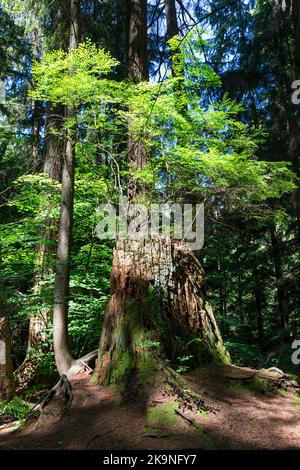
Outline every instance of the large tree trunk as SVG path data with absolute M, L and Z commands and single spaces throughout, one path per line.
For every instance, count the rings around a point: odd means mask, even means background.
M 119 240 L 115 248 L 111 281 L 111 297 L 106 309 L 99 351 L 99 364 L 97 370 L 97 376 L 100 383 L 118 385 L 121 392 L 132 395 L 132 387 L 137 388 L 142 387 L 146 384 L 164 380 L 165 375 L 162 371 L 163 360 L 168 359 L 175 365 L 179 356 L 190 355 L 194 365 L 203 363 L 210 360 L 227 361 L 228 357 L 223 346 L 221 337 L 211 309 L 205 300 L 205 279 L 203 270 L 198 260 L 185 243 L 176 243 L 167 238 L 160 238 L 152 241 Z M 132 0 L 127 2 L 128 69 L 131 77 L 141 81 L 148 76 L 146 48 L 146 0 Z M 146 163 L 145 151 L 141 145 L 134 145 L 129 137 L 129 161 L 139 168 Z M 129 201 L 144 190 L 132 178 L 128 180 Z
M 69 287 L 72 235 L 74 194 L 75 143 L 75 129 L 68 127 L 67 132 L 66 152 L 63 160 L 61 204 L 59 228 L 58 240 L 56 274 L 55 279 L 53 321 L 53 339 L 55 359 L 59 374 L 65 374 L 74 362 L 69 349 L 68 332 L 68 317 Z M 70 0 L 70 36 L 69 51 L 78 47 L 78 33 L 80 2 L 79 0 Z M 69 108 L 67 111 L 67 117 L 74 120 L 76 110 Z
M 168 40 L 175 36 L 179 34 L 179 30 L 176 12 L 176 9 L 175 0 L 165 0 L 165 8 L 167 27 L 167 40 Z
M 206 286 L 204 272 L 198 260 L 185 243 L 172 242 L 170 239 L 160 238 L 154 241 L 118 241 L 115 249 L 111 279 L 112 293 L 106 309 L 100 347 L 100 361 L 99 376 L 100 382 L 106 384 L 115 383 L 119 385 L 121 391 L 125 391 L 132 380 L 141 385 L 153 379 L 158 369 L 158 364 L 155 351 L 162 357 L 176 364 L 179 356 L 192 355 L 192 364 L 197 365 L 212 361 L 223 362 L 228 360 L 212 310 L 205 300 Z
M 13 373 L 13 369 L 11 353 L 11 342 L 9 328 L 7 322 L 7 318 L 5 308 L 4 287 L 4 283 L 0 280 L 0 401 L 8 401 L 12 399 L 14 395 L 15 391 L 15 387 Z

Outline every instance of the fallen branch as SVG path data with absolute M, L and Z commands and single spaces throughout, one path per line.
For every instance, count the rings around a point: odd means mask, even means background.
M 95 350 L 89 353 L 84 356 L 82 356 L 79 360 L 80 362 L 80 360 L 85 362 L 88 363 L 94 359 L 98 356 L 98 349 Z
M 89 367 L 89 365 L 85 362 L 83 360 L 79 360 L 81 364 L 89 373 L 93 372 L 93 369 Z
M 14 427 L 12 428 L 19 426 L 20 424 L 20 420 L 13 420 L 15 421 L 11 421 L 11 422 L 0 425 L 0 431 L 3 431 L 1 430 L 9 428 Z

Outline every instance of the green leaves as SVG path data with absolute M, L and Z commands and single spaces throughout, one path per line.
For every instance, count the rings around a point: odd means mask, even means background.
M 208 44 L 202 39 L 201 32 L 196 29 L 184 38 L 174 37 L 169 43 L 173 56 L 175 71 L 174 76 L 159 84 L 126 82 L 118 83 L 107 76 L 118 63 L 110 54 L 92 44 L 89 40 L 70 52 L 57 51 L 47 54 L 41 62 L 34 64 L 33 75 L 36 87 L 31 96 L 37 99 L 45 99 L 73 106 L 84 105 L 77 114 L 78 128 L 88 130 L 88 134 L 82 141 L 82 148 L 86 154 L 105 153 L 111 167 L 110 171 L 118 171 L 114 181 L 119 181 L 126 168 L 126 152 L 120 152 L 126 129 L 148 152 L 148 166 L 140 170 L 129 166 L 128 171 L 149 189 L 149 193 L 158 198 L 162 189 L 173 198 L 192 192 L 198 194 L 200 199 L 210 198 L 215 194 L 222 195 L 223 203 L 230 197 L 232 209 L 253 206 L 294 190 L 295 178 L 285 162 L 277 163 L 258 161 L 255 154 L 264 136 L 264 129 L 249 127 L 238 119 L 243 109 L 225 94 L 221 102 L 207 101 L 207 91 L 203 88 L 204 102 L 200 92 L 202 87 L 218 87 L 221 83 L 213 70 L 201 61 L 203 49 Z M 107 168 L 103 167 L 103 185 L 108 175 Z M 77 190 L 81 191 L 81 184 L 78 180 Z
M 35 88 L 30 94 L 33 99 L 38 100 L 46 100 L 71 106 L 108 99 L 108 82 L 102 79 L 119 63 L 109 54 L 102 49 L 98 49 L 89 39 L 76 49 L 69 52 L 65 52 L 61 50 L 51 52 L 45 55 L 41 62 L 34 62 L 32 69 L 32 73 L 35 84 Z
M 25 419 L 30 410 L 31 409 L 29 404 L 19 398 L 14 398 L 14 399 L 9 402 L 10 403 L 0 402 L 0 418 L 3 417 L 8 416 L 13 418 L 16 420 L 21 420 Z
M 49 212 L 59 204 L 60 184 L 56 181 L 52 180 L 47 174 L 41 173 L 31 174 L 21 176 L 14 181 L 14 185 L 16 190 L 16 196 L 14 200 L 10 201 L 7 205 L 17 207 L 20 213 L 34 213 L 38 212 L 44 218 L 50 216 Z M 42 213 L 43 207 L 47 212 Z

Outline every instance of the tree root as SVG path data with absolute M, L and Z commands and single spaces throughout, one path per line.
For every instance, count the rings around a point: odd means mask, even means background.
M 36 419 L 38 419 L 43 412 L 44 409 L 49 403 L 55 395 L 59 394 L 65 401 L 64 410 L 70 409 L 73 400 L 73 396 L 72 387 L 69 379 L 81 371 L 82 367 L 90 373 L 94 370 L 87 364 L 96 358 L 98 354 L 98 350 L 95 350 L 75 361 L 66 374 L 62 374 L 59 380 L 33 407 L 28 414 L 24 423 L 28 423 Z
M 39 400 L 34 406 L 28 414 L 25 421 L 27 424 L 38 418 L 42 413 L 44 409 L 56 394 L 60 394 L 64 398 L 65 402 L 64 409 L 70 408 L 73 400 L 73 396 L 72 387 L 66 375 L 62 374 L 59 380 L 56 385 L 49 390 L 46 395 Z
M 275 367 L 270 368 L 265 370 L 257 370 L 245 376 L 239 376 L 225 375 L 224 377 L 229 380 L 234 380 L 242 382 L 249 382 L 256 377 L 263 379 L 271 383 L 274 387 L 278 388 L 289 389 L 300 389 L 300 385 L 287 374 Z M 275 375 L 270 375 L 273 373 Z
M 183 409 L 187 409 L 191 411 L 203 410 L 204 411 L 215 413 L 219 410 L 207 404 L 199 394 L 190 390 L 184 383 L 184 379 L 181 378 L 176 372 L 176 371 L 162 362 L 163 372 L 165 376 L 165 382 L 167 385 L 167 387 L 170 391 L 170 395 L 173 395 L 179 401 L 179 406 Z

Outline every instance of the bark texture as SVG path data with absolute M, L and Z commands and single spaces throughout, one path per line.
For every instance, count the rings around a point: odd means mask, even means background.
M 148 67 L 147 44 L 147 0 L 126 0 L 126 9 L 127 61 L 127 67 L 128 77 L 138 82 L 148 80 Z M 147 152 L 141 140 L 129 134 L 128 139 L 128 165 L 138 168 L 144 168 L 147 162 Z M 129 174 L 128 183 L 128 199 L 131 200 L 144 191 L 144 188 L 133 178 Z
M 175 0 L 165 0 L 165 9 L 167 25 L 167 38 L 168 40 L 175 36 L 179 34 L 178 22 L 177 20 L 176 9 Z
M 111 279 L 111 297 L 106 309 L 100 345 L 100 352 L 98 372 L 99 381 L 104 384 L 117 383 L 124 392 L 134 379 L 141 385 L 152 380 L 158 370 L 158 357 L 171 360 L 174 364 L 179 355 L 192 354 L 194 364 L 201 364 L 208 361 L 227 362 L 229 359 L 223 345 L 220 333 L 211 308 L 205 300 L 206 287 L 204 273 L 201 265 L 193 253 L 185 243 L 176 243 L 168 239 L 161 238 L 154 241 L 118 241 L 115 251 Z
M 177 17 L 176 13 L 176 9 L 175 0 L 165 0 L 165 8 L 167 28 L 167 34 L 166 36 L 168 41 L 174 37 L 179 35 L 179 29 Z M 175 50 L 169 50 L 169 57 L 171 64 L 173 78 L 179 73 L 183 74 L 183 70 L 178 70 L 180 63 L 179 56 L 180 52 L 179 48 Z
M 148 66 L 147 43 L 147 0 L 126 0 L 127 49 L 127 60 L 128 76 L 138 81 L 143 81 L 148 80 Z

